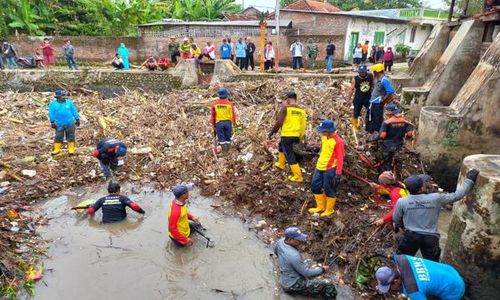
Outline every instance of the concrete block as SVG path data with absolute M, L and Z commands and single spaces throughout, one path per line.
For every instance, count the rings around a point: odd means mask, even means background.
M 182 87 L 187 88 L 194 87 L 198 85 L 198 76 L 197 67 L 194 59 L 183 59 L 178 62 L 173 71 L 172 75 L 182 78 Z
M 221 83 L 225 82 L 229 82 L 237 80 L 238 76 L 242 73 L 238 66 L 234 62 L 230 60 L 217 59 L 215 62 L 214 70 L 211 82 L 212 85 Z
M 389 77 L 391 81 L 395 87 L 397 91 L 399 91 L 404 87 L 409 87 L 413 79 L 411 76 L 407 75 L 391 75 Z
M 436 24 L 434 27 L 430 35 L 415 58 L 414 62 L 410 68 L 409 72 L 411 79 L 409 82 L 402 82 L 402 87 L 410 86 L 411 87 L 422 86 L 430 75 L 438 62 L 442 54 L 445 50 L 448 44 L 449 38 L 450 28 L 443 24 Z
M 402 107 L 405 111 L 405 115 L 413 122 L 417 121 L 420 114 L 421 108 L 427 105 L 427 99 L 430 89 L 425 87 L 403 87 L 401 95 L 400 103 Z
M 462 165 L 460 178 L 463 178 L 467 171 L 474 168 L 479 170 L 480 174 L 473 190 L 465 199 L 454 204 L 452 218 L 448 233 L 448 237 L 443 256 L 443 261 L 456 267 L 465 280 L 468 287 L 465 295 L 467 299 L 498 299 L 499 276 L 500 272 L 500 155 L 473 155 L 465 158 Z
M 450 105 L 478 63 L 480 58 L 481 43 L 484 30 L 484 24 L 476 20 L 470 20 L 462 23 L 458 31 L 446 49 L 441 56 L 435 67 L 423 86 L 431 88 L 427 101 L 428 105 Z

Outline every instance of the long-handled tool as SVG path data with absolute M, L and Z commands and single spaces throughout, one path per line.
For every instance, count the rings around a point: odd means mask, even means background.
M 345 168 L 343 168 L 343 172 L 357 179 L 370 186 L 371 187 L 371 182 L 355 173 L 355 172 Z M 374 190 L 375 194 L 375 201 L 377 205 L 382 206 L 388 206 L 387 203 L 385 203 L 383 202 L 379 193 L 376 188 L 372 188 Z
M 207 240 L 206 248 L 213 247 L 215 246 L 214 242 L 202 232 L 207 230 L 201 224 L 197 223 L 199 224 L 194 223 L 192 226 L 192 229 L 200 235 Z

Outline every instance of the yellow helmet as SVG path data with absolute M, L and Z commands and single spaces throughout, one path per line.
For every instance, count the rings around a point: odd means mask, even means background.
M 385 68 L 383 64 L 376 64 L 372 66 L 371 69 L 372 72 L 382 72 L 386 69 Z

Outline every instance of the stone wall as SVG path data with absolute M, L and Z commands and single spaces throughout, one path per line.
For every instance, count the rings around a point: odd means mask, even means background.
M 22 92 L 33 91 L 53 91 L 58 88 L 71 89 L 81 88 L 81 87 L 101 92 L 107 95 L 120 94 L 129 89 L 140 89 L 147 92 L 164 93 L 181 86 L 181 78 L 177 77 L 165 72 L 128 72 L 105 70 L 84 70 L 76 72 L 56 70 L 46 72 L 38 70 L 25 70 L 21 71 L 6 71 L 0 72 L 0 92 L 17 90 Z

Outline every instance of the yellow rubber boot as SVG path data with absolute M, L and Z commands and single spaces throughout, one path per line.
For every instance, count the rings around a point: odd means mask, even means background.
M 326 197 L 326 208 L 324 212 L 319 216 L 322 217 L 327 217 L 331 216 L 334 212 L 334 207 L 336 202 L 336 198 Z
M 52 152 L 51 153 L 52 155 L 56 155 L 60 153 L 61 151 L 62 143 L 55 143 L 54 146 L 54 148 Z
M 358 118 L 356 118 L 352 117 L 351 119 L 351 123 L 354 129 L 357 130 L 358 130 L 359 126 L 359 122 Z
M 315 202 L 316 202 L 316 206 L 315 208 L 311 208 L 307 211 L 312 214 L 323 212 L 325 209 L 326 199 L 326 195 L 324 194 L 314 194 Z
M 288 179 L 289 180 L 293 182 L 302 182 L 303 180 L 300 167 L 298 163 L 296 164 L 290 165 L 290 168 L 292 172 L 293 176 L 289 176 Z
M 75 154 L 75 142 L 68 142 L 68 154 Z
M 284 153 L 282 152 L 278 152 L 278 162 L 275 163 L 275 167 L 276 167 L 283 170 L 285 169 L 286 159 L 286 157 Z

